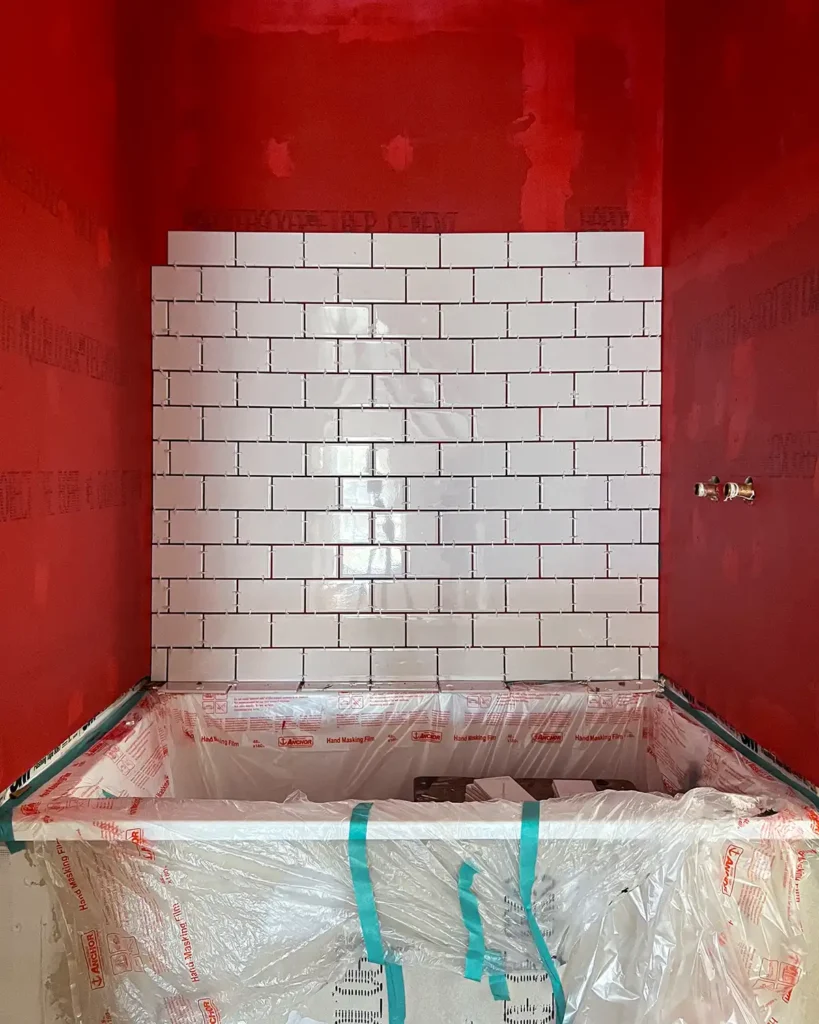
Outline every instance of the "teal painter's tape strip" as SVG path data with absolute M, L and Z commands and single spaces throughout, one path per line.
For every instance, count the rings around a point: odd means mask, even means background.
M 497 954 L 486 950 L 484 934 L 477 898 L 471 887 L 478 870 L 468 862 L 463 862 L 458 875 L 458 886 L 459 900 L 462 917 L 468 936 L 468 944 L 465 962 L 464 976 L 469 980 L 480 981 L 485 971 L 488 970 L 490 990 L 496 1000 L 509 1000 L 508 980 L 502 970 L 501 957 Z

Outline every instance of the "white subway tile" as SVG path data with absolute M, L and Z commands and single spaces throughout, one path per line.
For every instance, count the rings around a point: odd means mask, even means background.
M 522 372 L 533 373 L 539 370 L 540 344 L 537 339 L 478 339 L 474 341 L 474 364 L 476 372 Z
M 307 611 L 324 612 L 362 612 L 371 610 L 371 597 L 373 584 L 367 580 L 347 580 L 341 581 L 319 580 L 308 580 L 306 586 Z
M 633 679 L 638 676 L 638 651 L 625 648 L 586 648 L 573 651 L 574 678 L 578 680 Z
M 370 310 L 368 306 L 338 305 L 306 305 L 305 310 L 305 330 L 308 337 L 346 337 L 369 336 L 371 329 Z
M 566 302 L 550 303 L 510 304 L 509 309 L 509 322 L 508 329 L 509 337 L 554 337 L 558 338 L 575 336 L 575 304 Z
M 540 576 L 539 567 L 538 548 L 534 546 L 496 545 L 498 546 L 480 546 L 475 549 L 475 577 L 504 578 L 531 578 Z
M 624 579 L 594 579 L 592 580 L 578 580 L 575 584 L 575 610 L 596 612 L 611 611 L 640 611 L 640 584 L 638 580 Z
M 545 339 L 540 344 L 540 368 L 544 371 L 562 372 L 606 370 L 608 366 L 608 338 L 578 338 L 576 339 Z
M 338 500 L 337 482 L 330 478 L 285 478 L 275 477 L 273 481 L 273 509 L 304 511 L 318 510 L 325 511 L 335 507 Z
M 270 615 L 260 614 L 209 614 L 204 617 L 204 642 L 206 646 L 218 648 L 227 647 L 235 648 L 248 647 L 269 648 L 271 637 Z
M 156 337 L 153 340 L 153 367 L 157 370 L 198 370 L 202 363 L 202 341 L 198 338 Z
M 643 334 L 643 311 L 641 303 L 615 302 L 593 302 L 591 303 L 579 303 L 577 307 L 577 335 L 590 337 L 606 335 L 610 336 L 629 336 Z
M 532 649 L 506 648 L 506 678 L 510 681 L 546 681 L 567 680 L 571 679 L 571 658 L 569 650 L 553 649 Z
M 304 314 L 302 305 L 280 301 L 269 302 L 237 303 L 237 332 L 239 336 L 272 337 L 300 337 L 304 335 Z
M 362 375 L 326 374 L 307 374 L 307 392 L 306 405 L 316 407 L 358 407 L 371 405 L 371 377 Z
M 304 582 L 296 580 L 239 580 L 238 585 L 238 612 L 247 612 L 270 613 L 277 612 L 302 612 L 304 608 Z
M 433 544 L 437 542 L 438 532 L 438 517 L 436 512 L 392 512 L 376 512 L 373 516 L 373 539 L 377 543 Z
M 661 401 L 661 374 L 658 372 L 647 372 L 643 374 L 643 403 L 651 405 L 660 405 Z
M 339 271 L 339 300 L 362 303 L 375 302 L 406 302 L 406 276 L 403 270 L 377 269 L 348 269 Z
M 337 364 L 337 345 L 336 341 L 317 339 L 274 339 L 270 340 L 270 357 L 273 370 L 287 373 L 334 372 Z
M 659 508 L 660 495 L 659 490 L 660 481 L 658 476 L 612 476 L 609 481 L 609 507 L 617 509 L 643 508 L 654 509 Z
M 153 456 L 152 463 L 154 476 L 165 475 L 171 472 L 170 463 L 170 442 L 166 441 L 154 441 L 152 446 L 153 450 Z M 186 442 L 176 442 L 179 443 L 188 443 Z
M 505 474 L 506 458 L 506 446 L 501 443 L 480 442 L 472 444 L 445 444 L 441 446 L 441 474 L 447 476 L 472 476 L 483 473 L 501 475 Z
M 436 234 L 396 234 L 376 233 L 373 237 L 373 267 L 438 267 L 440 263 L 439 252 L 440 236 Z
M 445 612 L 485 612 L 505 610 L 505 585 L 503 580 L 440 580 L 440 611 Z
M 214 477 L 205 478 L 205 487 L 204 508 L 211 510 L 231 509 L 238 510 L 264 510 L 270 508 L 270 479 L 266 477 Z
M 409 479 L 408 508 L 413 509 L 441 510 L 460 509 L 466 510 L 472 508 L 472 480 L 468 478 L 425 478 L 425 479 Z
M 413 374 L 397 374 L 395 375 L 375 377 L 373 383 L 373 404 L 377 406 L 398 407 L 438 406 L 438 377 Z
M 170 512 L 166 510 L 154 511 L 152 514 L 152 543 L 170 543 Z
M 270 439 L 270 411 L 264 408 L 234 408 L 205 408 L 203 412 L 203 432 L 205 440 L 254 441 L 264 441 Z
M 643 511 L 640 513 L 641 521 L 641 538 L 644 543 L 659 543 L 659 511 Z
M 405 480 L 398 478 L 354 478 L 341 480 L 341 508 L 360 509 L 402 509 L 406 507 L 405 492 Z
M 483 304 L 441 305 L 441 337 L 446 338 L 474 338 L 483 335 L 505 337 L 507 324 L 507 310 L 505 304 Z
M 338 299 L 338 271 L 329 269 L 282 268 L 271 270 L 270 294 L 272 301 L 295 302 L 332 302 Z
M 514 580 L 507 583 L 507 607 L 509 611 L 531 612 L 572 611 L 572 582 L 565 580 L 545 580 L 531 579 L 529 580 Z
M 610 344 L 609 366 L 611 370 L 628 371 L 650 370 L 659 371 L 661 367 L 661 343 L 659 337 L 636 337 L 634 338 L 612 338 Z
M 543 270 L 543 286 L 542 297 L 545 302 L 578 302 L 607 301 L 609 297 L 609 268 L 586 268 L 568 267 L 564 268 L 547 269 Z
M 472 553 L 470 547 L 440 546 L 418 546 L 409 548 L 407 575 L 411 577 L 432 578 L 470 578 L 472 574 Z
M 238 512 L 238 539 L 240 543 L 261 544 L 279 544 L 302 543 L 304 539 L 303 513 L 298 512 L 288 512 L 254 511 Z
M 643 543 L 631 545 L 610 545 L 609 550 L 609 567 L 608 576 L 613 577 L 621 576 L 628 577 L 657 577 L 659 567 L 658 544 Z
M 577 265 L 606 266 L 642 266 L 644 261 L 644 235 L 640 232 L 604 232 L 579 232 L 577 238 Z
M 472 648 L 447 649 L 441 647 L 438 654 L 438 672 L 440 680 L 491 680 L 504 678 L 504 664 L 503 651 Z
M 339 576 L 338 567 L 337 548 L 330 546 L 294 546 L 273 546 L 272 551 L 272 577 L 278 579 L 334 579 Z
M 253 578 L 271 578 L 271 561 L 270 548 L 265 545 L 255 545 L 235 544 L 233 545 L 207 545 L 205 549 L 204 572 L 205 578 L 224 579 Z
M 168 333 L 168 301 L 152 301 L 151 306 L 151 326 L 152 334 L 157 335 L 163 335 Z
M 570 406 L 574 403 L 573 384 L 573 375 L 565 373 L 534 372 L 523 374 L 510 374 L 508 390 L 509 396 L 509 405 L 520 407 L 525 406 Z
M 174 441 L 171 446 L 171 469 L 174 473 L 186 475 L 224 474 L 231 475 L 237 473 L 237 445 L 233 442 L 200 442 Z
M 565 545 L 542 545 L 541 550 L 541 573 L 543 577 L 564 579 L 581 578 L 605 578 L 607 574 L 607 555 L 605 545 L 563 544 Z
M 636 613 L 638 614 L 609 614 L 609 645 L 623 647 L 658 646 L 658 618 L 656 614 Z
M 500 512 L 475 511 L 477 512 L 443 512 L 440 517 L 441 527 L 441 542 L 446 543 L 504 543 L 504 515 Z
M 523 266 L 546 267 L 574 266 L 576 251 L 576 234 L 572 232 L 522 232 L 509 234 L 509 267 Z
M 236 606 L 236 582 L 229 580 L 171 580 L 169 588 L 169 610 L 178 613 L 191 612 L 195 613 L 218 612 L 233 612 Z
M 512 441 L 537 440 L 539 435 L 539 409 L 476 409 L 474 415 L 475 440 L 480 441 L 497 441 L 508 440 Z
M 640 539 L 640 513 L 635 511 L 577 511 L 575 515 L 575 541 L 580 544 L 597 543 L 638 543 Z
M 190 476 L 166 476 L 153 478 L 153 505 L 155 509 L 202 509 L 202 478 Z
M 234 406 L 236 402 L 236 377 L 233 373 L 205 372 L 185 372 L 179 371 L 170 373 L 170 403 L 179 406 Z
M 244 475 L 254 476 L 293 475 L 301 476 L 305 474 L 304 449 L 303 444 L 260 442 L 241 442 L 239 446 L 239 472 Z
M 335 441 L 338 437 L 338 413 L 333 410 L 315 409 L 273 409 L 272 414 L 272 436 L 274 440 L 285 441 Z
M 372 678 L 374 683 L 385 682 L 412 682 L 429 681 L 433 683 L 436 679 L 436 651 L 402 650 L 372 650 Z
M 440 235 L 441 255 L 441 267 L 506 267 L 508 263 L 508 248 L 507 235 L 502 233 L 459 233 Z
M 169 605 L 169 580 L 152 579 L 151 584 L 151 607 L 152 613 L 162 613 L 167 612 Z
M 407 369 L 411 371 L 452 372 L 470 372 L 472 363 L 472 342 L 463 340 L 441 340 L 437 341 L 408 341 L 407 346 Z
M 321 232 L 305 234 L 305 262 L 307 266 L 330 267 L 370 267 L 372 258 L 372 236 L 368 233 L 354 233 L 350 232 L 328 233 Z
M 202 650 L 178 648 L 168 651 L 168 682 L 222 682 L 231 681 L 235 678 L 234 673 L 235 656 L 233 650 Z
M 304 380 L 301 374 L 283 372 L 279 373 L 238 373 L 238 406 L 274 407 L 287 407 L 302 406 L 304 399 Z
M 546 474 L 571 474 L 573 470 L 573 444 L 569 442 L 532 442 L 512 443 L 508 444 L 509 473 L 513 475 Z
M 341 615 L 340 620 L 340 642 L 342 646 L 360 647 L 383 646 L 405 646 L 405 618 L 401 616 L 363 614 L 361 615 Z
M 296 267 L 303 265 L 304 243 L 303 233 L 287 232 L 239 232 L 236 236 L 236 263 L 241 266 L 272 267 Z
M 202 298 L 206 301 L 240 301 L 245 302 L 268 301 L 270 296 L 269 271 L 265 268 L 235 267 L 221 267 L 217 268 L 205 268 L 202 272 Z
M 339 644 L 338 632 L 339 628 L 337 616 L 325 614 L 273 614 L 272 619 L 272 628 L 273 646 L 277 648 L 307 647 L 336 648 Z
M 202 578 L 202 548 L 194 545 L 174 545 L 154 545 L 152 549 L 152 578 Z
M 407 301 L 412 302 L 431 302 L 436 303 L 473 302 L 473 270 L 460 270 L 442 269 L 440 270 L 411 270 L 407 272 Z
M 239 371 L 267 371 L 269 367 L 269 354 L 270 342 L 265 338 L 208 339 L 202 340 L 202 369 L 210 371 L 226 372 Z
M 286 682 L 299 681 L 302 677 L 302 654 L 300 650 L 275 649 L 270 650 L 238 649 L 236 657 L 236 680 L 242 682 Z
M 493 477 L 475 478 L 475 507 L 489 509 L 536 509 L 540 507 L 540 486 L 538 478 L 521 477 L 523 478 L 507 477 L 502 480 Z
M 152 270 L 152 300 L 196 300 L 200 298 L 201 292 L 202 271 L 198 268 L 194 268 L 170 266 L 154 266 Z
M 151 641 L 154 646 L 169 647 L 193 647 L 202 645 L 203 627 L 203 617 L 198 615 L 176 614 L 154 614 L 152 620 Z
M 339 342 L 339 369 L 343 372 L 402 372 L 404 368 L 405 349 L 403 341 L 380 339 L 352 341 L 343 340 Z
M 474 615 L 474 642 L 476 647 L 539 646 L 539 622 L 537 614 L 502 614 L 500 615 Z
M 436 475 L 438 471 L 438 446 L 434 444 L 411 443 L 390 445 L 376 444 L 373 449 L 375 473 L 395 476 Z
M 639 405 L 642 401 L 643 382 L 641 373 L 607 372 L 575 374 L 575 401 L 577 406 L 618 406 Z
M 408 615 L 407 620 L 407 646 L 414 647 L 472 646 L 472 618 L 468 615 Z
M 192 408 L 163 406 L 153 408 L 153 434 L 155 440 L 200 440 L 202 432 L 202 410 L 198 408 Z
M 646 302 L 644 305 L 644 334 L 649 335 L 660 335 L 662 332 L 662 303 L 658 302 Z
M 541 298 L 541 271 L 537 269 L 516 269 L 476 269 L 475 274 L 475 301 L 495 303 L 516 302 L 539 302 Z
M 373 307 L 373 333 L 378 336 L 390 335 L 408 338 L 439 338 L 439 311 L 436 305 L 417 305 L 383 304 Z
M 168 236 L 168 264 L 174 264 L 201 266 L 205 265 L 226 266 L 234 264 L 235 258 L 236 235 L 232 232 L 188 231 L 169 231 Z
M 607 635 L 607 618 L 606 614 L 581 613 L 565 613 L 561 614 L 545 614 L 540 616 L 541 624 L 541 642 L 543 646 L 576 647 L 605 645 Z
M 341 548 L 341 577 L 394 579 L 404 574 L 403 548 L 390 548 L 385 545 L 374 547 L 359 545 L 353 548 Z M 416 550 L 425 551 L 427 548 L 420 548 Z
M 616 300 L 658 300 L 662 298 L 662 267 L 612 267 L 611 272 L 611 299 Z
M 510 543 L 572 543 L 572 512 L 556 511 L 510 511 L 507 516 L 508 539 Z
M 436 581 L 420 580 L 395 580 L 395 581 L 373 582 L 372 587 L 373 612 L 423 612 L 436 611 L 438 606 L 438 585 Z
M 547 476 L 542 478 L 542 493 L 541 504 L 543 508 L 556 509 L 586 509 L 607 507 L 607 482 L 605 477 L 573 476 Z
M 404 440 L 404 412 L 399 410 L 345 410 L 341 411 L 341 439 L 348 441 Z
M 236 512 L 194 511 L 179 510 L 170 512 L 170 540 L 174 543 L 233 543 L 236 538 Z
M 658 579 L 643 579 L 641 582 L 641 607 L 644 612 L 658 612 Z
M 659 678 L 658 655 L 658 649 L 641 648 L 639 652 L 640 656 L 640 679 L 648 679 L 655 680 Z
M 656 407 L 644 407 L 642 408 L 613 408 L 609 410 L 610 436 L 612 440 L 660 440 L 660 409 Z
M 441 376 L 440 401 L 441 406 L 469 407 L 498 406 L 506 406 L 506 382 L 503 374 L 455 374 Z
M 423 410 L 410 410 L 406 413 L 407 429 L 407 440 L 412 441 L 469 441 L 472 433 L 472 411 L 452 410 L 429 411 Z
M 638 473 L 641 466 L 641 450 L 639 442 L 617 442 L 596 441 L 592 442 L 577 442 L 576 447 L 576 472 L 586 474 Z
M 370 539 L 370 515 L 365 512 L 307 512 L 307 543 L 368 543 Z
M 321 680 L 360 681 L 370 679 L 370 653 L 365 650 L 334 650 L 306 649 L 305 654 L 305 679 L 316 681 Z
M 603 408 L 585 408 L 544 408 L 540 410 L 540 423 L 541 437 L 546 440 L 588 440 L 607 439 L 607 410 Z
M 370 445 L 342 444 L 307 444 L 307 475 L 314 476 L 370 475 L 371 470 L 371 449 Z
M 169 333 L 179 335 L 202 336 L 219 336 L 236 335 L 236 308 L 234 303 L 198 302 L 177 301 L 169 303 Z

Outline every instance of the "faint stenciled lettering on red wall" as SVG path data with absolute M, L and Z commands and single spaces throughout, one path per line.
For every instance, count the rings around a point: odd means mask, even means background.
M 189 210 L 183 215 L 185 227 L 191 230 L 219 230 L 288 232 L 317 231 L 362 233 L 375 231 L 403 233 L 432 233 L 451 232 L 457 230 L 457 211 L 417 210 L 395 210 L 383 215 L 374 210 L 350 210 L 254 209 L 240 210 L 214 209 L 210 210 Z
M 102 469 L 88 471 L 76 469 L 27 471 L 0 469 L 0 524 L 46 517 L 125 507 L 142 501 L 149 482 L 143 473 L 134 470 Z

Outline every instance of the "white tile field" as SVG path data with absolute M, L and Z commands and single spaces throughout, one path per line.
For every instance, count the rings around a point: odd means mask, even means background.
M 662 269 L 644 266 L 640 233 L 399 235 L 172 232 L 169 237 L 169 265 L 153 270 L 154 378 L 154 672 L 171 681 L 437 684 L 454 680 L 546 681 L 656 677 Z

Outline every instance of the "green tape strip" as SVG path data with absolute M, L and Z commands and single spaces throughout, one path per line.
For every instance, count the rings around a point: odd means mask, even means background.
M 375 901 L 366 848 L 367 830 L 372 802 L 356 804 L 350 818 L 348 845 L 348 856 L 355 897 L 368 960 L 385 966 L 390 1024 L 405 1024 L 406 1006 L 403 971 L 401 967 L 388 959 L 385 952 Z
M 500 955 L 486 950 L 483 928 L 477 898 L 471 887 L 478 870 L 468 862 L 463 862 L 458 875 L 458 886 L 459 900 L 462 917 L 468 936 L 468 944 L 465 962 L 464 976 L 469 980 L 480 981 L 486 968 L 489 972 L 490 989 L 495 1000 L 509 1000 L 508 983 L 503 969 Z
M 25 843 L 15 840 L 13 832 L 13 815 L 15 808 L 28 800 L 43 786 L 68 767 L 108 733 L 142 700 L 146 693 L 145 685 L 132 692 L 115 712 L 102 718 L 99 723 L 87 730 L 80 742 L 50 764 L 33 782 L 30 788 L 18 797 L 14 797 L 0 807 L 0 842 L 5 843 L 11 853 L 18 852 L 25 848 Z
M 530 801 L 522 804 L 519 868 L 520 897 L 533 939 L 543 965 L 551 981 L 554 996 L 557 1020 L 557 1024 L 563 1024 L 566 1011 L 566 998 L 557 969 L 535 917 L 532 906 L 532 893 L 535 879 L 538 849 L 540 806 L 538 802 Z

